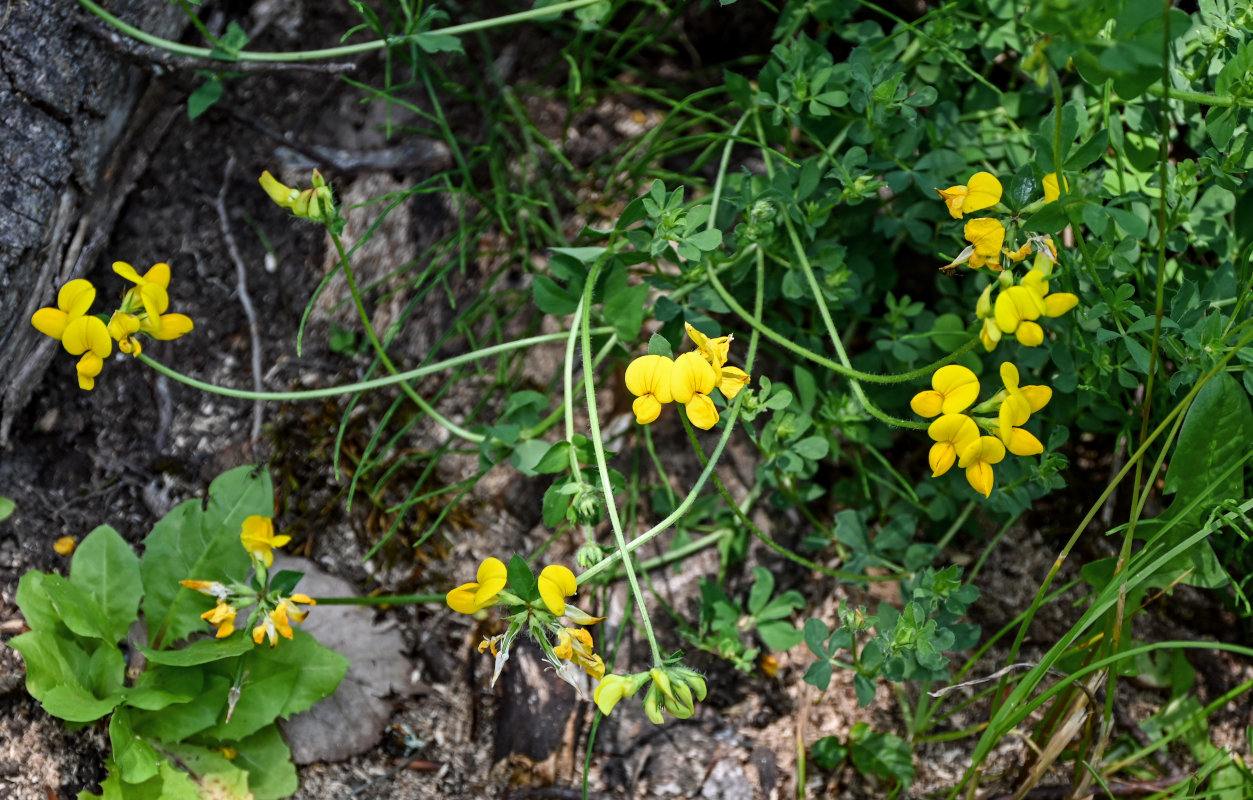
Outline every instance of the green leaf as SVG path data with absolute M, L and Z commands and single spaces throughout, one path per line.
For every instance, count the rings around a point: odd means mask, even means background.
M 766 646 L 775 651 L 785 651 L 800 643 L 804 637 L 804 633 L 789 622 L 778 620 L 760 622 L 757 627 L 758 632 Z
M 70 582 L 92 595 L 104 615 L 111 638 L 115 642 L 124 638 L 131 624 L 137 619 L 142 590 L 139 560 L 132 549 L 113 528 L 106 525 L 95 529 L 76 547 L 71 564 Z
M 660 355 L 669 358 L 674 358 L 673 350 L 668 340 L 664 337 L 657 333 L 653 333 L 650 338 L 648 348 L 648 355 Z
M 236 748 L 238 754 L 232 763 L 248 771 L 248 784 L 256 800 L 273 800 L 288 797 L 299 789 L 295 766 L 291 762 L 290 751 L 277 727 L 270 725 L 237 743 Z
M 515 553 L 507 564 L 508 585 L 511 591 L 525 601 L 533 601 L 539 599 L 537 578 L 525 559 Z
M 552 474 L 565 472 L 571 468 L 570 455 L 571 444 L 565 440 L 561 440 L 550 445 L 533 467 L 534 471 L 539 474 Z
M 855 693 L 858 699 L 859 706 L 864 708 L 870 705 L 874 700 L 876 689 L 874 681 L 868 677 L 857 672 L 854 676 L 854 685 Z
M 135 734 L 131 726 L 129 712 L 121 707 L 111 717 L 108 730 L 113 759 L 119 777 L 126 783 L 132 784 L 141 783 L 158 775 L 162 759 L 151 745 Z
M 44 693 L 40 701 L 44 708 L 49 714 L 71 722 L 91 722 L 104 716 L 114 709 L 122 699 L 120 694 L 103 699 L 98 698 L 81 686 L 66 684 L 53 687 Z
M 542 511 L 543 521 L 546 527 L 555 529 L 565 518 L 565 513 L 571 502 L 571 496 L 563 491 L 572 482 L 568 477 L 556 481 L 545 491 L 542 502 Z
M 42 587 L 60 618 L 71 631 L 79 636 L 96 638 L 114 646 L 120 637 L 114 637 L 104 614 L 93 596 L 78 586 L 57 575 L 46 575 L 42 582 Z
M 182 743 L 166 745 L 171 757 L 190 771 L 195 781 L 201 788 L 200 796 L 206 800 L 243 800 L 248 797 L 249 774 L 242 765 L 226 758 L 221 752 L 198 745 Z
M 174 666 L 194 666 L 240 655 L 249 651 L 255 646 L 251 638 L 245 632 L 239 632 L 225 639 L 207 638 L 198 640 L 181 649 L 157 650 L 140 646 L 149 663 Z
M 68 641 L 50 630 L 33 630 L 10 639 L 8 645 L 21 654 L 26 665 L 26 686 L 31 695 L 40 701 L 52 689 L 63 684 L 85 686 L 89 681 L 91 658 L 75 641 Z
M 1221 476 L 1235 461 L 1253 449 L 1253 413 L 1250 409 L 1248 396 L 1238 382 L 1228 373 L 1220 372 L 1199 391 L 1185 418 L 1164 480 L 1164 492 L 1177 494 L 1175 504 L 1187 504 L 1202 493 L 1209 493 L 1211 500 L 1245 499 L 1243 476 L 1240 470 L 1233 471 L 1223 480 Z M 1189 518 L 1199 523 L 1202 515 L 1199 510 Z
M 289 596 L 303 578 L 305 573 L 293 570 L 282 570 L 271 575 L 270 582 L 270 591 L 276 593 L 281 596 Z
M 3 521 L 13 514 L 16 507 L 15 503 L 11 498 L 4 496 L 0 496 L 0 521 Z
M 814 655 L 822 659 L 828 658 L 831 654 L 826 648 L 825 641 L 830 634 L 828 627 L 822 620 L 815 618 L 810 618 L 805 621 L 803 631 L 804 641 Z
M 307 709 L 333 692 L 346 673 L 349 663 L 343 656 L 321 645 L 312 636 L 296 628 L 293 640 L 283 640 L 275 648 L 257 647 L 243 657 L 243 669 L 249 674 L 231 720 L 210 728 L 204 735 L 225 739 L 239 739 L 250 735 L 281 717 L 285 718 Z M 217 670 L 220 675 L 232 680 L 236 670 L 227 662 L 215 662 L 209 669 Z
M 906 741 L 890 733 L 871 731 L 852 743 L 850 756 L 854 765 L 862 774 L 872 774 L 884 779 L 895 779 L 906 787 L 912 782 L 915 772 L 912 760 L 912 750 Z
M 28 626 L 37 631 L 51 631 L 59 622 L 59 617 L 43 588 L 43 582 L 48 574 L 33 570 L 25 573 L 21 577 L 15 599 Z
M 418 34 L 413 38 L 420 48 L 427 53 L 451 52 L 456 53 L 465 53 L 459 37 L 453 35 L 427 32 Z
M 825 457 L 829 451 L 829 444 L 825 436 L 815 435 L 800 440 L 792 446 L 792 450 L 800 456 L 809 460 L 819 460 Z
M 145 551 L 140 567 L 145 593 L 142 605 L 148 625 L 150 645 L 157 649 L 170 646 L 195 631 L 208 629 L 200 616 L 207 608 L 204 596 L 178 584 L 183 579 L 230 581 L 245 579 L 251 567 L 250 557 L 239 543 L 243 520 L 250 515 L 270 516 L 273 511 L 273 490 L 268 472 L 245 466 L 223 473 L 210 484 L 208 507 L 203 509 L 199 500 L 189 500 L 177 506 L 158 522 L 145 540 Z
M 540 473 L 536 468 L 550 450 L 551 446 L 548 442 L 536 439 L 528 439 L 517 444 L 510 456 L 510 462 L 519 472 L 528 477 L 534 477 Z M 568 459 L 564 465 L 567 469 L 569 465 Z
M 603 309 L 606 320 L 615 327 L 615 331 L 621 341 L 631 341 L 638 337 L 646 311 L 648 288 L 647 284 L 627 285 L 627 270 L 622 265 L 613 269 L 606 279 L 604 290 L 605 299 Z
M 835 769 L 844 761 L 848 754 L 848 750 L 835 736 L 827 736 L 816 741 L 811 747 L 811 759 L 815 765 L 822 769 L 830 771 Z
M 559 316 L 571 315 L 578 306 L 579 299 L 558 284 L 550 277 L 543 275 L 535 275 L 532 281 L 532 286 L 535 304 L 542 312 Z
M 204 671 L 197 669 L 168 668 L 157 665 L 151 667 L 141 673 L 135 685 L 124 692 L 126 705 L 143 710 L 156 711 L 171 705 L 187 703 L 196 698 L 204 687 Z
M 747 608 L 750 614 L 755 615 L 764 608 L 774 590 L 774 575 L 764 567 L 756 566 L 754 570 L 754 583 L 750 591 Z
M 824 658 L 815 662 L 808 668 L 804 677 L 804 682 L 814 686 L 821 691 L 825 691 L 829 687 L 832 674 L 832 667 L 830 662 Z
M 189 119 L 195 120 L 220 99 L 223 93 L 223 85 L 219 77 L 215 75 L 208 79 L 188 96 L 187 102 Z
M 233 677 L 233 675 L 210 674 L 205 677 L 204 688 L 189 702 L 156 711 L 132 710 L 131 715 L 134 729 L 146 737 L 164 742 L 177 742 L 207 729 L 216 724 L 225 715 L 228 696 Z

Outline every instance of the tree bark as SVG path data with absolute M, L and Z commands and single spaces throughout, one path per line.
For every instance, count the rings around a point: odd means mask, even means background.
M 142 70 L 129 64 L 104 39 L 90 33 L 89 14 L 72 0 L 0 0 L 0 425 L 0 447 L 6 447 L 13 418 L 26 403 L 59 345 L 30 326 L 31 315 L 40 307 L 54 305 L 58 287 L 88 271 L 108 239 L 128 189 L 147 165 L 126 142 L 136 136 L 159 135 L 178 101 L 140 103 L 149 82 Z M 161 37 L 175 37 L 186 22 L 177 7 L 162 0 L 118 0 L 103 4 L 113 13 Z

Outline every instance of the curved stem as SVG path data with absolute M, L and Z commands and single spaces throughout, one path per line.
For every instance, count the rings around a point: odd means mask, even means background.
M 319 389 L 284 392 L 261 392 L 224 387 L 198 380 L 177 371 L 141 353 L 136 359 L 158 372 L 188 386 L 225 397 L 271 401 L 297 401 L 331 397 L 385 387 L 439 372 L 466 363 L 515 350 L 528 348 L 535 345 L 564 340 L 569 336 L 566 332 L 535 336 L 495 345 L 393 375 L 360 382 Z M 599 327 L 592 330 L 593 335 L 613 332 L 611 327 Z
M 328 226 L 328 231 L 336 248 L 347 283 L 367 336 L 375 352 L 386 369 L 394 376 L 400 374 L 376 334 L 363 302 L 341 240 Z M 440 414 L 405 381 L 400 381 L 399 386 L 420 410 L 451 433 L 465 440 L 477 443 L 485 441 L 486 437 L 482 434 L 474 433 L 463 428 Z
M 848 368 L 828 358 L 805 348 L 787 337 L 768 327 L 739 303 L 719 280 L 714 272 L 710 271 L 708 275 L 711 284 L 723 302 L 744 321 L 767 338 L 790 351 L 843 376 L 870 383 L 887 384 L 905 383 L 926 377 L 941 367 L 953 362 L 973 349 L 979 341 L 978 336 L 974 336 L 954 351 L 936 361 L 906 373 L 882 375 Z
M 329 59 L 368 52 L 406 43 L 419 41 L 420 37 L 436 35 L 453 36 L 555 15 L 590 5 L 601 0 L 567 0 L 567 1 L 525 11 L 410 35 L 391 37 L 387 39 L 329 48 L 291 52 L 265 52 L 241 50 L 236 55 L 236 61 L 266 62 L 285 62 Z M 92 0 L 79 0 L 80 4 L 93 14 L 123 33 L 137 40 L 178 55 L 196 58 L 217 58 L 210 48 L 189 46 L 153 35 L 124 21 L 108 12 Z M 232 62 L 223 61 L 224 69 Z

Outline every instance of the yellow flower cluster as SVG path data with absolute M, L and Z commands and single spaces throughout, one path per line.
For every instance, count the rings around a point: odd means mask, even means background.
M 183 314 L 168 314 L 170 269 L 167 263 L 158 263 L 142 276 L 129 264 L 120 261 L 113 264 L 114 272 L 136 285 L 125 293 L 119 306 L 106 324 L 103 317 L 88 314 L 96 296 L 96 288 L 86 279 L 75 279 L 65 284 L 58 292 L 57 306 L 38 309 L 30 321 L 37 330 L 60 341 L 67 352 L 80 358 L 76 366 L 80 389 L 91 390 L 103 366 L 103 360 L 111 354 L 113 341 L 117 341 L 119 351 L 136 356 L 142 351 L 136 335 L 142 333 L 159 340 L 174 340 L 193 329 L 193 321 Z
M 475 581 L 463 584 L 449 591 L 446 596 L 447 605 L 455 611 L 465 614 L 472 614 L 484 608 L 503 602 L 517 603 L 515 596 L 500 597 L 508 582 L 507 567 L 500 559 L 489 557 L 479 564 Z M 538 580 L 538 589 L 544 605 L 556 616 L 564 615 L 567 608 L 566 597 L 573 596 L 577 591 L 577 581 L 571 569 L 561 565 L 549 565 L 542 570 Z
M 304 594 L 298 593 L 285 597 L 274 592 L 269 595 L 261 595 L 251 587 L 239 584 L 227 585 L 217 581 L 183 580 L 180 585 L 216 599 L 216 606 L 200 616 L 216 628 L 216 638 L 228 638 L 236 629 L 235 622 L 240 609 L 259 603 L 250 615 L 248 625 L 256 624 L 251 633 L 256 645 L 268 638 L 271 647 L 276 647 L 279 636 L 291 640 L 294 636 L 291 622 L 304 622 L 309 611 L 300 605 L 316 606 L 316 601 Z M 252 515 L 243 522 L 240 538 L 241 544 L 252 556 L 255 567 L 261 572 L 273 565 L 273 548 L 281 547 L 290 541 L 290 535 L 275 536 L 271 518 Z
M 977 376 L 968 368 L 958 365 L 948 365 L 937 370 L 932 377 L 932 389 L 918 393 L 911 401 L 912 410 L 924 418 L 938 417 L 928 426 L 928 433 L 935 443 L 930 450 L 929 461 L 933 478 L 945 474 L 955 464 L 964 470 L 971 486 L 986 497 L 990 495 L 994 482 L 993 465 L 1003 460 L 1007 450 L 1014 455 L 1029 456 L 1043 452 L 1043 446 L 1035 436 L 1023 428 L 1031 414 L 1041 410 L 1051 399 L 1052 389 L 1043 385 L 1020 386 L 1018 369 L 1009 362 L 1001 364 L 1000 375 L 1005 388 L 987 401 L 971 409 L 976 414 L 996 413 L 996 419 L 965 414 L 979 396 L 980 386 Z M 981 435 L 982 427 L 993 435 Z
M 701 674 L 682 665 L 655 667 L 647 672 L 627 675 L 607 674 L 599 683 L 594 693 L 594 701 L 603 714 L 608 715 L 621 699 L 632 696 L 651 681 L 643 703 L 646 715 L 656 724 L 664 723 L 663 710 L 680 719 L 689 719 L 694 713 L 695 701 L 703 701 L 706 695 L 706 682 Z
M 1049 281 L 1058 256 L 1056 246 L 1048 235 L 1029 236 L 1018 250 L 1004 250 L 1005 226 L 995 218 L 985 217 L 968 220 L 963 231 L 969 244 L 956 259 L 941 269 L 950 273 L 963 263 L 975 269 L 987 266 L 990 271 L 1001 273 L 1000 277 L 984 289 L 976 307 L 976 315 L 981 321 L 980 339 L 986 350 L 991 352 L 1004 334 L 1012 334 L 1025 346 L 1039 346 L 1043 341 L 1043 328 L 1035 321 L 1041 317 L 1056 317 L 1075 307 L 1079 300 L 1071 293 L 1049 293 Z M 978 172 L 966 185 L 937 190 L 954 218 L 998 204 L 1002 195 L 1002 185 L 992 173 Z M 1004 272 L 1003 255 L 1011 266 L 1021 262 L 1033 253 L 1035 257 L 1032 270 L 1016 284 L 1011 272 Z M 1052 203 L 1060 196 L 1058 177 L 1052 172 L 1043 179 L 1044 203 Z M 994 303 L 992 296 L 993 287 L 1000 287 Z
M 660 355 L 645 355 L 633 360 L 626 370 L 626 388 L 637 398 L 632 405 L 639 424 L 650 424 L 658 418 L 663 405 L 673 401 L 683 404 L 693 425 L 705 430 L 711 429 L 719 420 L 719 414 L 709 395 L 717 387 L 727 400 L 732 400 L 751 378 L 743 369 L 727 364 L 732 335 L 710 338 L 685 322 L 686 332 L 698 348 L 673 359 Z

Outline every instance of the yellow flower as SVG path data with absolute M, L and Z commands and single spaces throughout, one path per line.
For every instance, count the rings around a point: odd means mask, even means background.
M 267 169 L 262 174 L 259 179 L 260 184 L 272 201 L 281 207 L 290 209 L 300 193 L 299 190 L 280 183 Z
M 220 598 L 215 607 L 201 615 L 200 617 L 216 627 L 216 638 L 225 638 L 231 635 L 235 629 L 234 623 L 238 610 Z
M 938 477 L 946 473 L 952 466 L 966 446 L 978 438 L 979 434 L 978 426 L 970 416 L 958 413 L 942 415 L 930 424 L 927 431 L 929 436 L 936 442 L 929 451 L 929 464 L 932 470 L 932 477 Z
M 964 445 L 958 463 L 959 468 L 965 469 L 968 482 L 978 492 L 988 497 L 993 486 L 994 474 L 991 465 L 1000 462 L 1005 457 L 1005 447 L 999 438 L 988 436 L 980 436 Z
M 191 331 L 194 327 L 192 320 L 183 314 L 166 314 L 169 305 L 168 288 L 170 277 L 169 264 L 159 262 L 141 277 L 130 264 L 118 261 L 113 264 L 114 272 L 137 285 L 124 295 L 121 307 L 113 316 L 108 327 L 110 335 L 119 342 L 119 349 L 128 354 L 138 355 L 141 348 L 134 334 L 140 331 L 159 340 L 173 340 Z
M 717 378 L 713 368 L 698 352 L 688 352 L 676 359 L 672 373 L 671 391 L 674 400 L 685 405 L 689 419 L 696 427 L 706 430 L 711 429 L 719 420 L 718 412 L 708 394 L 717 386 Z
M 1046 204 L 1056 201 L 1060 196 L 1059 182 L 1057 172 L 1046 174 L 1042 181 L 1044 200 Z M 1063 179 L 1062 186 L 1069 190 L 1068 182 Z
M 604 663 L 600 656 L 593 651 L 593 641 L 589 632 L 581 628 L 563 628 L 557 631 L 558 644 L 552 651 L 557 658 L 569 660 L 582 667 L 588 675 L 598 680 L 604 677 Z
M 560 565 L 549 565 L 542 570 L 538 580 L 538 587 L 542 601 L 553 614 L 560 616 L 565 613 L 566 605 L 565 598 L 574 595 L 577 591 L 577 581 L 572 571 L 567 567 Z
M 1032 414 L 1043 408 L 1051 400 L 1052 392 L 1050 387 L 1038 385 L 1019 387 L 1020 374 L 1015 365 L 1007 362 L 1001 365 L 1000 372 L 1006 395 L 1002 401 L 998 413 L 998 427 L 997 434 L 1009 452 L 1019 456 L 1030 456 L 1043 452 L 1043 446 L 1034 435 L 1022 428 Z
M 998 294 L 995 304 L 994 313 L 997 326 L 1005 333 L 1014 333 L 1021 343 L 1028 346 L 1037 346 L 1043 342 L 1043 329 L 1034 321 L 1042 316 L 1055 317 L 1062 315 L 1077 305 L 1078 297 L 1070 293 L 1049 294 L 1048 280 L 1042 272 L 1033 269 L 1024 276 L 1018 285 L 1005 288 Z
M 1048 274 L 1037 269 L 1032 269 L 1021 279 L 1020 284 L 1039 296 L 1044 304 L 1043 315 L 1049 317 L 1058 317 L 1075 307 L 1078 302 L 1077 296 L 1071 293 L 1049 293 Z
M 62 536 L 53 545 L 54 551 L 60 555 L 64 556 L 68 556 L 72 554 L 76 548 L 76 541 L 74 537 L 70 536 Z
M 952 218 L 959 219 L 965 214 L 994 206 L 1001 200 L 1002 187 L 998 179 L 990 173 L 982 171 L 974 174 L 966 185 L 953 186 L 943 190 L 936 188 L 937 192 L 945 202 Z
M 658 418 L 663 404 L 671 402 L 671 376 L 673 368 L 673 361 L 665 356 L 657 355 L 646 355 L 635 359 L 628 365 L 625 378 L 627 388 L 636 398 L 632 407 L 639 424 L 649 424 Z
M 272 519 L 256 515 L 252 515 L 245 519 L 242 526 L 241 542 L 246 550 L 256 558 L 262 561 L 268 569 L 273 563 L 273 548 L 282 547 L 291 541 L 291 537 L 286 535 L 275 536 Z
M 685 321 L 685 328 L 688 335 L 695 344 L 703 358 L 713 367 L 715 374 L 715 383 L 727 400 L 732 400 L 751 378 L 744 370 L 734 366 L 727 366 L 732 335 L 710 338 Z
M 1001 221 L 991 218 L 978 218 L 968 221 L 964 227 L 964 235 L 974 248 L 969 258 L 969 266 L 976 269 L 985 266 L 994 271 L 1001 271 L 1000 255 L 1005 235 L 1005 229 Z
M 57 308 L 42 308 L 36 311 L 31 320 L 33 326 L 42 333 L 61 341 L 64 349 L 72 355 L 82 355 L 76 366 L 80 388 L 87 390 L 94 388 L 94 380 L 103 368 L 103 359 L 111 354 L 112 344 L 106 325 L 102 320 L 86 314 L 95 300 L 96 290 L 88 280 L 75 279 L 62 286 L 58 293 Z
M 489 557 L 480 564 L 477 571 L 477 581 L 463 584 L 448 592 L 446 599 L 448 606 L 459 613 L 472 614 L 494 603 L 496 597 L 507 583 L 507 569 L 504 563 L 497 558 Z
M 911 401 L 911 407 L 919 416 L 932 417 L 942 414 L 953 414 L 963 411 L 973 403 L 979 394 L 980 387 L 978 379 L 970 369 L 959 365 L 948 365 L 937 370 L 932 377 L 932 390 L 926 390 L 915 395 Z

